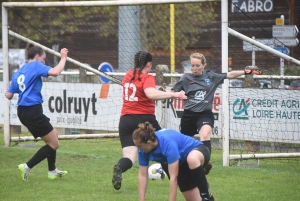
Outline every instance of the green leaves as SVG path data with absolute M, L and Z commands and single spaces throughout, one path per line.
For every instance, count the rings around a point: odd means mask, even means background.
M 79 7 L 40 7 L 8 8 L 8 15 L 9 26 L 11 30 L 35 41 L 45 41 L 51 44 L 59 43 L 62 36 L 74 37 L 76 35 L 82 37 L 90 33 L 98 33 L 99 37 L 110 38 L 118 38 L 119 14 L 119 6 L 101 6 L 87 7 L 81 6 Z M 204 27 L 210 23 L 216 18 L 215 3 L 196 3 L 174 4 L 175 12 L 174 11 L 175 21 L 171 23 L 170 20 L 170 4 L 150 5 L 139 5 L 139 17 L 141 42 L 148 50 L 157 49 L 170 50 L 170 23 L 175 25 L 175 49 L 180 50 L 194 46 L 200 39 L 200 34 L 207 31 Z M 13 43 L 16 42 L 12 40 L 9 42 Z

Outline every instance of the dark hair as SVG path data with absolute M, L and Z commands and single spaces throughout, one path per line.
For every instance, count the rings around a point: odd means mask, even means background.
M 152 62 L 152 56 L 149 52 L 145 51 L 140 51 L 135 54 L 134 62 L 134 66 L 133 75 L 131 79 L 132 80 L 136 79 L 135 78 L 136 71 L 138 70 L 138 80 L 141 80 L 140 75 L 141 72 L 144 68 L 148 62 Z
M 156 140 L 156 136 L 154 132 L 155 130 L 151 124 L 147 121 L 147 122 L 139 124 L 138 126 L 139 128 L 135 130 L 132 136 L 134 140 L 140 140 L 141 143 L 147 143 L 148 140 L 152 141 L 150 142 L 155 142 Z
M 35 59 L 33 58 L 37 55 L 41 56 L 44 54 L 44 50 L 41 47 L 37 46 L 32 45 L 34 44 L 29 43 L 26 48 L 25 51 L 26 56 L 27 60 Z

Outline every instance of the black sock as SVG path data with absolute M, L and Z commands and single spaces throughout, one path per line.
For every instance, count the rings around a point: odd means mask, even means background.
M 121 158 L 118 162 L 120 165 L 122 169 L 122 173 L 125 172 L 133 166 L 133 165 L 132 161 L 128 158 Z
M 48 165 L 48 170 L 51 171 L 56 169 L 55 163 L 56 161 L 56 149 L 54 152 L 47 157 Z
M 209 140 L 205 140 L 207 141 L 202 141 L 202 142 L 204 145 L 205 146 L 209 149 L 210 153 L 211 156 L 211 141 Z
M 204 170 L 205 169 L 201 166 L 197 167 L 196 169 L 192 169 L 191 172 L 191 173 L 193 177 L 197 182 L 197 186 L 200 192 L 201 198 L 209 198 L 208 187 L 207 180 L 205 176 Z
M 46 146 L 41 147 L 31 159 L 27 162 L 27 166 L 30 168 L 32 168 L 39 163 L 49 156 L 55 152 L 55 150 L 51 147 L 48 145 L 44 145 Z
M 167 175 L 169 180 L 170 180 L 170 177 L 168 169 L 168 163 L 166 162 L 162 163 L 161 164 L 163 170 L 164 170 Z

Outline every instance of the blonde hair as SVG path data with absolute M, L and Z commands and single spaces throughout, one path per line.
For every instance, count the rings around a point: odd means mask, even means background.
M 194 58 L 201 60 L 201 63 L 204 65 L 208 64 L 206 63 L 206 59 L 204 55 L 200 53 L 194 53 L 190 55 L 190 61 L 193 57 Z

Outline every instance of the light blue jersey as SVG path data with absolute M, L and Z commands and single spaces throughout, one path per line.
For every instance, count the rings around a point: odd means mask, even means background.
M 47 66 L 42 63 L 38 61 L 31 61 L 33 62 L 29 62 L 23 66 L 16 72 L 13 74 L 11 83 L 8 92 L 15 93 L 19 93 L 18 106 L 31 106 L 43 103 L 42 95 L 41 93 L 42 85 L 43 85 L 41 77 L 48 77 L 48 71 L 52 68 L 49 66 Z
M 193 148 L 194 148 L 204 143 L 191 137 L 185 135 L 175 130 L 169 129 L 164 129 L 155 132 L 158 142 L 158 147 L 155 149 L 147 153 L 141 150 L 138 151 L 138 158 L 140 166 L 148 166 L 150 161 L 155 161 L 160 163 L 165 162 L 171 164 L 179 160 L 179 165 L 186 161 L 187 156 Z

